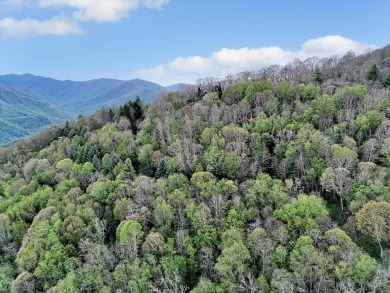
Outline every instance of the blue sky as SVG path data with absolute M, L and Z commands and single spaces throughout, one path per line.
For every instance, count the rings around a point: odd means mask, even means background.
M 285 64 L 295 58 L 303 59 L 316 55 L 321 57 L 344 53 L 350 50 L 360 53 L 371 48 L 381 47 L 390 43 L 390 1 L 326 0 L 297 1 L 291 0 L 0 0 L 0 74 L 14 73 L 19 74 L 28 73 L 60 79 L 85 80 L 103 77 L 123 79 L 141 78 L 165 85 L 181 82 L 195 82 L 197 78 L 212 76 L 218 77 L 246 70 L 256 70 L 272 64 Z

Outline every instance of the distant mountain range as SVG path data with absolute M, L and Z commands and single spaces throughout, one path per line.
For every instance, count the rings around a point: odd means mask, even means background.
M 62 121 L 71 117 L 72 116 L 48 102 L 38 99 L 33 98 L 21 92 L 3 85 L 0 85 L 0 145 L 31 134 L 40 128 L 46 125 L 56 123 Z
M 154 83 L 139 79 L 133 79 L 128 81 L 104 78 L 85 81 L 74 81 L 68 80 L 62 81 L 46 77 L 36 76 L 29 74 L 19 75 L 11 74 L 9 75 L 0 75 L 0 83 L 23 92 L 33 97 L 45 100 L 55 105 L 62 107 L 67 111 L 76 115 L 81 114 L 89 114 L 102 107 L 110 105 L 120 105 L 129 100 L 138 96 L 146 103 L 151 101 L 155 96 L 168 91 L 177 90 L 181 84 L 165 87 Z
M 76 117 L 80 114 L 89 114 L 105 106 L 119 106 L 130 100 L 134 99 L 138 96 L 146 103 L 150 102 L 155 96 L 165 92 L 178 90 L 181 85 L 178 84 L 166 87 L 140 79 L 133 79 L 128 81 L 104 78 L 85 81 L 58 80 L 51 78 L 26 74 L 20 75 L 11 74 L 7 75 L 0 75 L 0 145 L 30 134 L 43 126 Z

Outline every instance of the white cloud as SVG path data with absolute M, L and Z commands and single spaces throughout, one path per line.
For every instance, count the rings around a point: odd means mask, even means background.
M 343 37 L 339 35 L 328 35 L 330 36 L 321 37 L 314 39 L 309 40 L 305 42 L 302 46 L 300 53 L 304 56 L 329 56 L 329 52 L 334 55 L 343 54 L 351 50 L 357 53 L 361 53 L 365 50 L 373 47 L 366 44 L 355 41 L 348 38 Z
M 56 35 L 64 35 L 78 33 L 82 33 L 84 32 L 80 29 L 75 21 L 63 15 L 58 15 L 48 20 L 40 21 L 35 19 L 27 18 L 19 20 L 12 18 L 5 18 L 0 20 L 0 32 L 5 35 L 12 38 L 23 38 L 29 36 L 34 36 L 47 34 Z
M 29 36 L 34 36 L 47 34 L 58 35 L 64 35 L 83 32 L 77 22 L 86 21 L 107 22 L 118 21 L 126 17 L 130 11 L 138 9 L 141 5 L 151 9 L 161 9 L 164 5 L 168 4 L 171 0 L 5 0 L 5 3 L 10 6 L 31 6 L 37 5 L 41 8 L 54 8 L 61 11 L 65 8 L 69 8 L 73 9 L 72 14 L 72 18 L 66 16 L 62 13 L 47 20 L 39 20 L 31 18 L 27 18 L 19 20 L 9 17 L 0 20 L 0 33 L 12 38 L 23 38 Z
M 39 0 L 39 5 L 42 7 L 61 7 L 65 6 L 77 9 L 73 13 L 74 18 L 79 21 L 91 21 L 104 22 L 117 21 L 127 16 L 129 11 L 137 9 L 142 5 L 148 8 L 155 9 L 161 9 L 163 5 L 169 3 L 169 0 L 98 0 Z
M 171 1 L 169 0 L 143 0 L 143 5 L 148 8 L 153 9 L 162 9 L 162 6 L 167 4 Z
M 166 85 L 180 81 L 183 82 L 193 82 L 198 78 L 212 76 L 217 77 L 221 77 L 247 70 L 258 70 L 264 67 L 275 64 L 284 65 L 296 58 L 303 60 L 313 56 L 324 57 L 335 55 L 340 55 L 352 50 L 357 53 L 361 53 L 368 49 L 376 48 L 376 46 L 364 44 L 338 35 L 331 35 L 305 41 L 302 45 L 300 49 L 296 51 L 288 51 L 276 46 L 268 47 L 231 49 L 225 48 L 213 53 L 208 57 L 195 56 L 191 57 L 179 57 L 166 64 L 160 64 L 152 68 L 140 69 L 135 73 L 147 79 L 152 80 Z

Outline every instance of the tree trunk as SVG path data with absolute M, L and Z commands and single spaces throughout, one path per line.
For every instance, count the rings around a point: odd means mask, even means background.
M 344 210 L 343 201 L 343 199 L 341 195 L 340 196 L 340 200 L 342 212 Z
M 379 238 L 377 238 L 377 241 L 379 245 L 381 254 L 381 258 L 383 258 L 383 249 L 381 244 Z

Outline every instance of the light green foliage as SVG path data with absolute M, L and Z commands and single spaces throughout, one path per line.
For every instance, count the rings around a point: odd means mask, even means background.
M 60 182 L 57 186 L 57 187 L 55 191 L 59 196 L 63 196 L 67 193 L 68 193 L 70 189 L 78 186 L 78 182 L 74 179 L 67 179 L 69 180 L 64 180 Z
M 241 218 L 242 218 L 240 214 L 239 214 L 234 208 L 229 211 L 227 216 L 226 219 L 226 227 L 229 228 L 243 228 L 244 224 L 244 223 Z
M 204 154 L 204 157 L 207 164 L 206 166 L 206 170 L 216 175 L 219 175 L 224 173 L 223 166 L 224 157 L 225 151 L 224 153 L 223 148 L 225 145 L 225 141 L 223 138 L 219 138 L 215 136 L 212 140 L 210 145 Z
M 298 88 L 299 90 L 299 94 L 302 101 L 306 102 L 315 99 L 318 93 L 318 88 L 313 85 L 311 85 L 299 84 Z
M 370 180 L 365 184 L 354 184 L 352 188 L 352 193 L 349 199 L 349 206 L 351 211 L 356 212 L 366 203 L 371 200 L 379 201 L 385 201 L 390 202 L 390 186 L 385 185 L 381 180 Z
M 295 286 L 295 281 L 293 273 L 290 272 L 285 269 L 281 268 L 283 269 L 276 269 L 273 274 L 271 284 L 271 288 L 274 290 L 270 292 L 294 292 Z
M 368 288 L 370 283 L 372 282 L 376 274 L 376 260 L 367 255 L 360 253 L 359 256 L 354 259 L 352 263 L 348 263 L 345 261 L 341 261 L 337 264 L 335 272 L 336 275 L 339 280 L 345 282 L 350 282 L 355 283 L 357 288 Z
M 56 284 L 59 280 L 63 278 L 68 270 L 76 265 L 76 259 L 70 256 L 75 255 L 75 248 L 69 245 L 65 246 L 61 244 L 56 244 L 51 247 L 50 250 L 46 251 L 41 257 L 39 261 L 38 266 L 34 274 L 38 277 L 43 279 L 45 282 L 43 288 L 47 289 Z
M 239 276 L 247 270 L 250 258 L 250 254 L 247 248 L 243 242 L 237 242 L 232 245 L 223 249 L 221 254 L 218 258 L 215 268 L 219 276 L 223 279 L 225 279 L 231 282 L 237 282 Z
M 197 189 L 200 197 L 208 199 L 213 195 L 215 189 L 216 180 L 213 174 L 209 172 L 197 172 L 192 175 L 190 182 Z
M 103 180 L 102 181 L 98 181 L 94 183 L 89 186 L 87 192 L 91 198 L 102 204 L 111 202 L 115 199 L 117 190 L 121 183 L 117 181 Z
M 322 199 L 314 195 L 306 195 L 302 194 L 298 195 L 297 199 L 293 199 L 292 204 L 289 203 L 274 211 L 274 216 L 280 220 L 287 223 L 289 227 L 297 229 L 301 231 L 309 230 L 316 227 L 316 223 L 313 221 L 317 218 L 327 217 L 329 213 Z
M 375 110 L 374 110 L 367 112 L 368 113 L 358 115 L 356 119 L 356 127 L 357 137 L 361 140 L 371 136 L 371 135 L 381 123 L 381 116 L 379 112 Z
M 211 223 L 211 211 L 209 207 L 203 202 L 199 203 L 201 204 L 196 205 L 193 203 L 187 205 L 186 210 L 187 216 L 191 224 L 195 230 L 196 230 L 203 226 Z
M 123 222 L 118 226 L 117 231 L 117 239 L 119 242 L 123 242 L 127 240 L 129 238 L 135 238 L 138 242 L 143 237 L 144 233 L 141 226 L 138 222 L 132 220 L 128 220 L 128 221 Z
M 245 94 L 244 99 L 249 100 L 257 91 L 257 90 L 254 84 L 252 84 L 248 86 L 245 92 Z
M 170 235 L 171 227 L 173 221 L 174 215 L 174 210 L 172 206 L 168 204 L 165 200 L 160 197 L 158 197 L 155 201 L 155 207 L 153 212 L 153 216 L 155 223 L 156 226 L 161 233 L 165 236 Z
M 329 245 L 328 251 L 339 256 L 340 257 L 342 253 L 346 253 L 345 252 L 354 248 L 354 244 L 351 239 L 344 231 L 339 228 L 333 228 L 333 229 L 326 231 L 324 235 L 324 239 L 326 240 Z
M 264 110 L 267 115 L 271 115 L 278 112 L 279 108 L 279 102 L 278 97 L 271 94 L 267 100 L 264 107 Z
M 249 207 L 256 207 L 261 208 L 266 206 L 270 206 L 275 209 L 280 207 L 288 202 L 288 196 L 284 189 L 281 181 L 277 179 L 272 179 L 268 174 L 264 173 L 260 173 L 255 180 L 249 180 L 246 182 L 247 186 L 247 190 L 245 196 L 246 205 Z
M 276 91 L 276 96 L 278 97 L 279 101 L 287 101 L 291 99 L 293 97 L 294 93 L 293 89 L 287 81 L 283 81 L 277 86 Z
M 102 171 L 106 174 L 110 173 L 119 162 L 120 159 L 118 155 L 114 152 L 110 153 L 108 153 L 103 156 L 102 161 Z
M 311 107 L 312 107 L 314 111 L 314 116 L 313 114 L 312 120 L 321 130 L 325 130 L 326 129 L 333 124 L 334 119 L 337 113 L 337 111 L 336 98 L 328 95 L 324 95 L 315 99 L 311 102 Z
M 138 159 L 140 163 L 145 169 L 148 172 L 150 172 L 152 167 L 151 164 L 152 163 L 153 147 L 151 144 L 147 144 L 143 146 L 138 156 Z
M 113 274 L 113 277 L 115 281 L 115 288 L 127 290 L 130 292 L 134 292 L 145 293 L 149 292 L 148 287 L 148 282 L 152 276 L 150 266 L 144 263 L 141 263 L 139 259 L 137 259 L 131 263 L 126 261 L 121 262 L 117 265 Z
M 73 165 L 73 161 L 69 158 L 67 158 L 60 160 L 56 165 L 56 167 L 57 171 L 65 173 L 65 174 L 69 175 Z
M 309 123 L 300 128 L 294 140 L 289 143 L 287 147 L 285 152 L 286 162 L 289 168 L 295 168 L 298 175 L 300 174 L 305 175 L 310 168 L 308 161 L 310 162 L 311 159 L 316 158 L 320 159 L 325 157 L 328 151 L 329 146 L 328 145 L 324 135 L 321 131 L 315 130 Z
M 326 278 L 328 270 L 329 265 L 328 260 L 323 253 L 317 250 L 314 246 L 313 240 L 307 236 L 301 236 L 297 241 L 292 252 L 290 256 L 290 266 L 291 268 L 297 276 L 297 280 L 300 285 L 304 287 L 307 286 L 312 287 L 315 282 L 317 282 L 321 279 Z
M 214 293 L 215 291 L 215 286 L 210 279 L 203 277 L 201 277 L 197 285 L 194 289 L 189 292 L 194 293 Z
M 353 113 L 358 107 L 360 107 L 367 93 L 367 90 L 365 86 L 361 85 L 357 85 L 355 86 L 344 86 L 335 96 L 339 107 L 342 111 L 343 116 L 340 118 L 344 121 L 347 121 L 348 116 L 346 115 L 349 111 Z
M 187 177 L 180 173 L 176 173 L 168 176 L 167 181 L 167 192 L 171 192 L 175 190 L 176 189 L 186 192 L 188 188 L 188 181 Z

